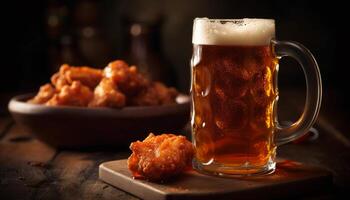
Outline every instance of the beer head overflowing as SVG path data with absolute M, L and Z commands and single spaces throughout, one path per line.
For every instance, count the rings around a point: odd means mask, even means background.
M 271 40 L 271 39 L 275 37 L 275 21 L 272 19 L 252 19 L 248 18 L 240 19 L 215 19 L 201 18 L 197 18 L 194 20 L 192 44 L 211 45 L 231 45 L 248 46 L 252 46 L 269 45 Z

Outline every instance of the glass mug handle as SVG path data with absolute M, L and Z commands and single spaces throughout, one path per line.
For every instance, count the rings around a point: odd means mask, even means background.
M 277 130 L 275 136 L 275 142 L 278 146 L 289 142 L 294 140 L 307 133 L 307 132 L 315 122 L 319 112 L 321 103 L 322 95 L 322 89 L 321 76 L 318 65 L 316 61 L 310 51 L 302 45 L 296 42 L 286 41 L 279 41 L 272 39 L 272 47 L 276 55 L 280 58 L 287 56 L 294 58 L 301 66 L 303 70 L 305 76 L 306 82 L 306 101 L 305 106 L 303 112 L 301 116 L 296 122 L 289 126 L 281 126 L 277 124 Z

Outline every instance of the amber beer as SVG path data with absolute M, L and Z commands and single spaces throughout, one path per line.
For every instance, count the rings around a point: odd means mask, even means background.
M 195 167 L 207 171 L 212 171 L 216 173 L 233 174 L 246 174 L 258 173 L 263 170 L 268 170 L 270 164 L 274 164 L 275 155 L 274 132 L 274 115 L 275 101 L 277 97 L 276 76 L 276 69 L 278 62 L 269 41 L 274 37 L 274 20 L 262 20 L 264 30 L 261 30 L 259 22 L 246 20 L 225 23 L 205 20 L 203 21 L 195 21 L 193 37 L 192 78 L 192 85 L 191 89 L 193 101 L 192 112 L 192 118 L 193 142 L 196 148 Z
M 198 18 L 194 21 L 192 41 L 193 45 L 193 54 L 191 62 L 192 78 L 191 90 L 192 98 L 192 140 L 195 147 L 195 157 L 193 161 L 193 167 L 201 172 L 224 176 L 240 176 L 264 174 L 274 172 L 276 165 L 276 147 L 292 141 L 306 134 L 316 120 L 320 109 L 322 94 L 322 84 L 320 72 L 316 60 L 308 49 L 299 43 L 288 41 L 279 41 L 275 39 L 275 22 L 271 19 L 229 19 L 225 20 L 219 19 Z M 304 72 L 306 83 L 306 100 L 304 110 L 299 120 L 288 126 L 278 126 L 276 107 L 278 97 L 277 84 L 278 59 L 286 56 L 291 57 L 298 61 Z

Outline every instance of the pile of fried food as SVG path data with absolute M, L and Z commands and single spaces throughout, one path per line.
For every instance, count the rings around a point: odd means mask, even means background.
M 121 108 L 125 106 L 149 106 L 170 104 L 174 104 L 178 93 L 175 88 L 169 88 L 159 82 L 153 82 L 145 78 L 142 74 L 138 73 L 136 66 L 130 66 L 125 62 L 121 60 L 117 60 L 110 63 L 103 70 L 86 67 L 75 67 L 65 64 L 60 67 L 59 72 L 55 73 L 51 78 L 51 82 L 42 86 L 36 96 L 28 101 L 29 103 L 50 105 L 51 106 L 68 106 L 91 107 L 102 107 Z
M 190 167 L 194 152 L 194 149 L 191 142 L 188 141 L 185 136 L 176 135 L 172 134 L 163 134 L 155 136 L 153 133 L 150 133 L 148 137 L 142 141 L 138 141 L 131 143 L 130 148 L 133 152 L 128 159 L 128 167 L 131 172 L 135 178 L 143 178 L 152 181 L 165 181 L 172 177 L 181 173 L 185 170 Z

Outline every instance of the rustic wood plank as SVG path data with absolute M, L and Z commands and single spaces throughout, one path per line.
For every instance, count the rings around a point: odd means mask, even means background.
M 47 187 L 40 188 L 40 189 L 34 198 L 41 199 L 61 199 L 65 200 L 76 199 L 117 199 L 136 199 L 136 198 L 122 191 L 116 189 L 98 180 L 98 165 L 107 160 L 113 160 L 127 157 L 129 153 L 98 152 L 80 152 L 64 151 L 59 154 L 52 163 L 51 175 L 55 181 L 48 183 Z
M 315 126 L 319 133 L 319 138 L 313 141 L 306 141 L 300 144 L 295 144 L 291 143 L 278 148 L 278 156 L 286 157 L 303 163 L 311 164 L 325 167 L 332 171 L 334 176 L 334 181 L 336 185 L 341 188 L 350 188 L 350 148 L 346 145 L 342 143 L 325 130 L 321 126 L 317 125 Z
M 176 178 L 171 181 L 162 183 L 156 183 L 143 180 L 135 180 L 130 172 L 127 168 L 127 159 L 106 162 L 101 165 L 99 174 L 100 178 L 108 183 L 138 196 L 143 199 L 153 200 L 178 199 L 207 199 L 211 200 L 214 197 L 220 199 L 250 199 L 258 197 L 261 199 L 296 198 L 317 192 L 326 191 L 331 187 L 331 177 L 329 171 L 319 167 L 306 165 L 288 160 L 280 160 L 277 165 L 277 169 L 275 173 L 269 175 L 257 177 L 226 178 L 210 176 L 201 174 L 193 170 L 186 171 L 183 175 Z M 292 187 L 297 193 L 291 192 Z
M 116 189 L 115 188 L 110 186 L 98 179 L 98 167 L 101 163 L 106 161 L 109 160 L 114 160 L 119 159 L 126 158 L 129 156 L 129 152 L 123 152 L 125 153 L 120 153 L 113 155 L 103 155 L 101 160 L 100 156 L 95 159 L 97 161 L 94 167 L 94 169 L 90 175 L 87 179 L 82 185 L 82 193 L 83 199 L 92 199 L 90 200 L 97 199 L 110 200 L 115 199 L 132 200 L 139 199 L 123 191 Z
M 0 184 L 0 199 L 31 199 L 36 193 L 37 189 L 46 182 L 48 181 L 47 174 L 50 167 L 50 162 L 54 157 L 56 153 L 56 150 L 37 140 L 32 138 L 16 125 L 14 125 L 0 142 L 0 175 L 1 179 Z M 19 139 L 17 138 L 30 138 L 28 139 Z

